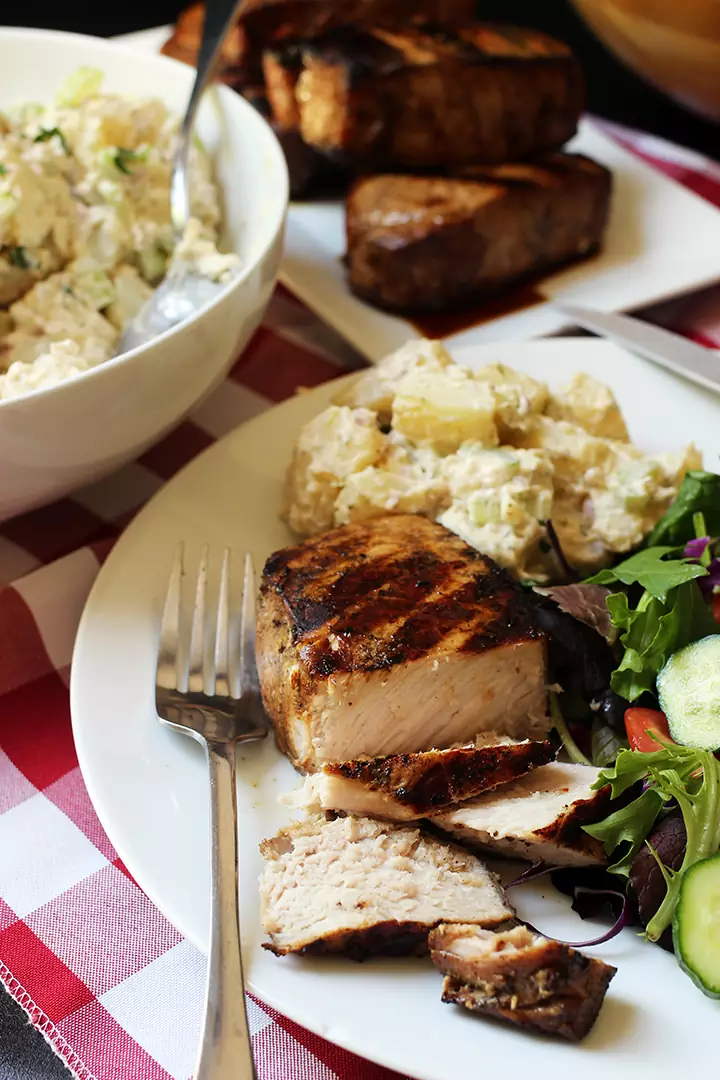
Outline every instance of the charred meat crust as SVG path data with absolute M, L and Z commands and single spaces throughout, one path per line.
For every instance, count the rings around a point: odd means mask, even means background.
M 566 765 L 556 762 L 540 768 L 527 776 L 523 776 L 501 791 L 502 799 L 496 798 L 498 791 L 492 791 L 445 811 L 436 811 L 429 819 L 435 827 L 447 833 L 464 846 L 481 854 L 488 851 L 533 860 L 542 859 L 551 865 L 595 864 L 604 865 L 607 861 L 602 843 L 584 832 L 582 825 L 599 820 L 603 816 L 610 794 L 609 786 L 588 793 L 587 788 L 573 792 L 572 780 L 562 776 L 563 771 L 584 770 L 583 766 Z M 538 809 L 537 797 L 542 798 L 543 793 L 555 793 L 566 800 L 563 804 Z M 505 822 L 496 816 L 505 801 L 512 805 L 512 827 L 506 829 Z
M 454 942 L 465 937 L 471 941 L 476 928 L 444 925 L 431 932 L 429 942 L 433 962 L 445 975 L 441 1000 L 524 1027 L 539 1030 L 575 1041 L 584 1037 L 595 1022 L 609 984 L 616 972 L 615 968 L 596 958 L 591 958 L 563 943 L 527 932 L 523 926 L 495 935 L 496 951 L 475 958 L 452 951 Z M 511 944 L 519 934 L 521 943 L 517 948 Z M 493 940 L 493 934 L 484 934 L 483 938 Z
M 584 93 L 580 69 L 567 47 L 533 31 L 470 23 L 454 29 L 429 26 L 398 31 L 379 29 L 364 31 L 346 26 L 303 44 L 304 69 L 296 85 L 303 137 L 325 153 L 367 171 L 388 168 L 421 169 L 437 167 L 449 169 L 469 163 L 514 161 L 558 149 L 574 134 L 583 107 Z
M 480 732 L 494 732 L 518 739 L 545 737 L 548 730 L 544 684 L 545 636 L 533 625 L 531 600 L 506 574 L 444 527 L 419 516 L 398 514 L 345 525 L 274 554 L 265 565 L 259 599 L 256 638 L 257 659 L 264 705 L 275 726 L 279 746 L 301 770 L 315 771 L 321 763 L 467 744 Z M 392 692 L 384 689 L 391 678 L 395 684 Z
M 441 526 L 411 516 L 401 515 L 343 527 L 273 554 L 265 563 L 260 596 L 274 593 L 282 601 L 289 620 L 291 643 L 298 648 L 304 669 L 312 676 L 328 676 L 338 672 L 373 671 L 419 659 L 439 647 L 450 632 L 463 631 L 462 652 L 479 652 L 501 645 L 544 637 L 532 622 L 530 605 L 521 590 L 501 568 Z M 386 519 L 397 537 L 405 526 L 402 550 L 390 535 L 387 550 L 368 556 L 369 539 Z M 428 598 L 447 582 L 462 575 L 466 578 L 436 599 Z M 430 538 L 437 550 L 428 550 Z
M 434 23 L 425 23 L 414 30 L 402 30 L 396 34 L 373 29 L 364 30 L 355 26 L 341 26 L 322 35 L 304 40 L 301 45 L 307 61 L 318 60 L 330 66 L 342 66 L 346 85 L 350 90 L 366 80 L 391 75 L 410 66 L 424 66 L 429 63 L 460 61 L 469 65 L 526 64 L 530 61 L 540 64 L 574 63 L 569 47 L 541 33 L 511 26 L 474 24 L 452 28 Z
M 609 967 L 609 974 L 591 972 L 593 985 L 587 998 L 559 993 L 545 1003 L 513 1008 L 511 996 L 498 999 L 487 998 L 481 991 L 448 976 L 444 980 L 441 1000 L 446 1003 L 457 1004 L 475 1012 L 509 1022 L 519 1027 L 543 1031 L 548 1034 L 557 1035 L 572 1041 L 579 1041 L 589 1032 L 594 1023 L 608 985 L 616 970 Z M 587 961 L 597 963 L 601 961 Z
M 405 26 L 430 20 L 445 23 L 463 23 L 474 18 L 475 0 L 411 0 L 244 0 L 241 19 L 253 38 L 263 43 L 282 40 L 292 37 L 316 37 L 335 27 L 349 25 L 360 27 L 379 26 Z
M 611 176 L 605 168 L 581 155 L 555 154 L 532 163 L 461 170 L 461 175 L 441 177 L 388 174 L 361 178 L 351 187 L 346 200 L 347 277 L 353 292 L 377 306 L 410 315 L 432 311 L 446 311 L 476 303 L 543 270 L 585 257 L 597 250 L 606 225 L 611 195 Z
M 398 754 L 340 763 L 329 763 L 323 767 L 326 773 L 357 781 L 396 799 L 406 807 L 420 814 L 448 806 L 512 780 L 534 767 L 543 765 L 554 758 L 555 752 L 549 742 L 528 742 L 509 746 L 501 744 L 478 747 L 471 746 L 413 754 Z
M 315 956 L 341 953 L 350 959 L 360 962 L 372 957 L 425 956 L 428 952 L 428 936 L 432 927 L 422 923 L 391 920 L 362 930 L 340 931 L 311 943 L 299 949 L 279 947 L 271 943 L 264 942 L 262 947 L 277 956 L 294 954 Z
M 597 856 L 599 861 L 605 862 L 603 844 L 583 831 L 582 826 L 597 821 L 602 815 L 604 808 L 609 801 L 611 788 L 607 786 L 598 790 L 596 798 L 574 803 L 566 813 L 544 828 L 538 830 L 533 834 L 536 839 L 551 842 L 561 842 L 565 845 L 571 844 L 575 848 Z

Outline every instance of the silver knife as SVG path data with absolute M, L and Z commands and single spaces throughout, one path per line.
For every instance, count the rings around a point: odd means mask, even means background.
M 593 332 L 616 343 L 674 373 L 720 394 L 720 355 L 712 350 L 696 344 L 667 330 L 624 314 L 604 312 L 570 304 L 553 302 L 553 307 L 568 318 L 576 325 Z

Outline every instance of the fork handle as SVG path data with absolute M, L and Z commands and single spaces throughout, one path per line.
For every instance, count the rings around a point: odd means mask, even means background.
M 194 1080 L 256 1080 L 246 1013 L 238 912 L 238 868 L 236 770 L 235 744 L 207 742 L 211 795 L 212 887 L 211 898 L 211 930 L 204 1019 L 200 1050 Z

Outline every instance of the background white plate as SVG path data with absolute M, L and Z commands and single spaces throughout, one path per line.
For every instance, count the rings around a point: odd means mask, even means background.
M 611 218 L 601 253 L 587 262 L 544 279 L 538 289 L 551 300 L 571 302 L 607 310 L 633 310 L 708 285 L 720 278 L 720 212 L 707 201 L 673 181 L 607 137 L 591 120 L 585 120 L 569 149 L 591 156 L 612 170 L 614 189 Z M 341 258 L 345 253 L 344 214 L 341 202 L 291 203 L 286 230 L 285 253 L 279 279 L 373 363 L 419 333 L 407 320 L 386 314 L 354 297 L 349 291 Z M 547 303 L 492 320 L 451 337 L 454 346 L 462 347 L 493 341 L 527 339 L 554 333 L 567 326 L 567 320 Z M 169 28 L 164 27 L 123 36 L 123 40 L 145 50 L 158 51 L 169 35 Z
M 299 426 L 327 404 L 334 388 L 328 385 L 297 397 L 241 427 L 206 452 L 167 485 L 128 528 L 100 574 L 81 621 L 73 664 L 71 695 L 75 740 L 87 788 L 109 837 L 143 889 L 177 927 L 201 948 L 206 944 L 209 905 L 208 788 L 202 752 L 190 739 L 159 726 L 152 703 L 157 627 L 173 548 L 180 538 L 187 542 L 189 567 L 204 543 L 254 551 L 259 567 L 268 554 L 291 539 L 278 518 L 283 473 Z M 329 1040 L 421 1080 L 475 1080 L 486 1072 L 513 1080 L 530 1069 L 534 1080 L 556 1080 L 571 1071 L 587 1080 L 607 1080 L 608 1070 L 621 1068 L 620 1076 L 673 1080 L 716 1056 L 717 1005 L 704 998 L 679 970 L 672 956 L 642 942 L 631 930 L 596 951 L 619 969 L 596 1027 L 579 1049 L 478 1020 L 440 1002 L 440 977 L 427 961 L 386 961 L 357 965 L 340 960 L 278 959 L 262 949 L 257 903 L 258 841 L 288 819 L 287 811 L 277 805 L 277 795 L 299 784 L 298 777 L 269 741 L 239 753 L 240 873 L 243 937 L 249 986 L 258 997 Z M 479 350 L 456 358 L 477 365 L 495 358 L 559 384 L 579 369 L 603 378 L 615 390 L 635 441 L 648 449 L 674 448 L 694 438 L 710 468 L 716 468 L 720 451 L 720 400 L 599 340 L 565 338 Z M 549 885 L 515 892 L 520 913 L 549 932 L 573 941 L 593 936 L 594 924 L 582 923 Z

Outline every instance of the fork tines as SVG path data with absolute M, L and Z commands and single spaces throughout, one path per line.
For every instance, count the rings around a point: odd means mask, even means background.
M 178 543 L 169 581 L 160 631 L 156 679 L 157 688 L 217 698 L 240 697 L 245 691 L 257 689 L 257 676 L 254 651 L 255 603 L 255 582 L 252 556 L 246 552 L 245 559 L 238 664 L 232 664 L 231 627 L 231 583 L 230 578 L 231 548 L 223 551 L 215 617 L 212 627 L 208 625 L 210 557 L 208 544 L 203 549 L 197 574 L 190 626 L 189 643 L 185 649 L 187 615 L 183 601 L 184 563 L 184 543 Z

